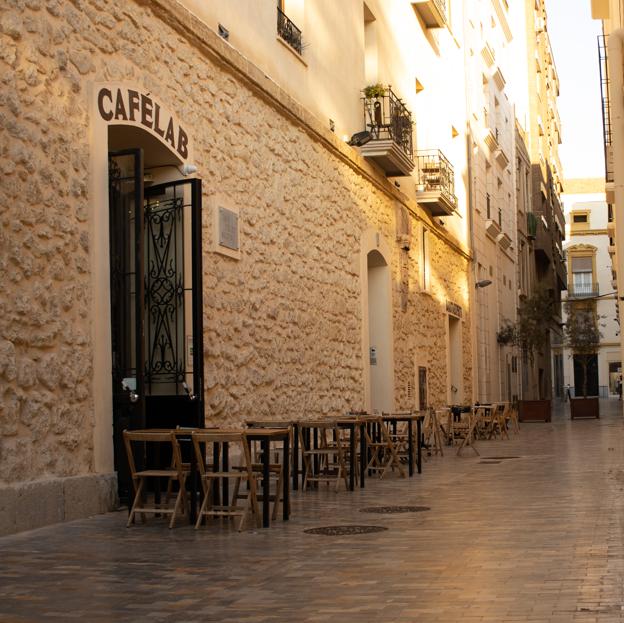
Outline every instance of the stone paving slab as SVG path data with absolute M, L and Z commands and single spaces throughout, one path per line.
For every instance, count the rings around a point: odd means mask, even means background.
M 216 522 L 198 531 L 183 525 L 170 531 L 159 518 L 126 530 L 124 511 L 54 526 L 0 539 L 0 621 L 14 623 L 46 621 L 218 621 L 226 623 L 293 622 L 410 622 L 551 623 L 624 621 L 624 442 L 621 403 L 603 401 L 601 420 L 570 421 L 564 408 L 549 424 L 523 424 L 519 436 L 479 443 L 480 456 L 457 457 L 450 451 L 442 458 L 428 458 L 422 474 L 409 479 L 368 480 L 365 490 L 333 492 L 325 489 L 293 495 L 291 522 L 277 522 L 268 530 L 251 530 L 240 534 L 230 525 Z M 352 524 L 382 526 L 388 530 L 362 535 L 324 536 L 303 533 L 308 528 Z M 367 506 L 410 505 L 431 507 L 425 512 L 389 514 L 360 512 Z M 485 457 L 516 457 L 485 461 Z

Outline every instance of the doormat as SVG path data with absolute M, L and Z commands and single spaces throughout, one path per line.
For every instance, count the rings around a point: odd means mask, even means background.
M 307 529 L 303 531 L 308 534 L 312 534 L 330 536 L 335 536 L 352 535 L 365 534 L 384 531 L 388 529 L 386 527 L 365 525 L 344 525 L 340 526 L 331 526 Z

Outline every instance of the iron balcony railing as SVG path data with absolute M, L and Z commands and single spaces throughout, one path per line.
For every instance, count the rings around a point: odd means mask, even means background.
M 411 113 L 402 101 L 392 90 L 390 86 L 376 88 L 372 93 L 367 89 L 364 90 L 363 101 L 365 122 L 365 126 L 372 136 L 372 140 L 381 140 L 392 139 L 411 160 L 413 160 L 413 151 L 412 132 L 413 126 Z
M 300 56 L 302 53 L 302 32 L 286 15 L 278 5 L 277 10 L 277 29 L 278 35 L 296 51 Z
M 599 283 L 573 283 L 569 284 L 568 291 L 568 299 L 581 298 L 595 297 L 599 296 Z
M 607 36 L 599 34 L 598 39 L 599 65 L 602 106 L 603 136 L 605 163 L 605 174 L 606 182 L 614 182 L 612 158 L 609 155 L 612 139 L 609 92 L 608 64 L 607 51 Z
M 527 212 L 527 234 L 528 238 L 533 240 L 537 237 L 538 225 L 538 220 L 536 215 L 531 212 Z
M 434 4 L 435 4 L 442 15 L 443 15 L 446 21 L 447 18 L 447 4 L 446 0 L 434 0 Z
M 454 170 L 450 163 L 440 150 L 417 151 L 417 189 L 423 192 L 439 192 L 455 207 L 457 207 L 457 198 L 454 192 Z

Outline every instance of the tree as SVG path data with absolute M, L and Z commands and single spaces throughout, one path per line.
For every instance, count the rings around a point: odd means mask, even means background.
M 583 376 L 582 386 L 583 390 L 583 397 L 587 398 L 587 371 L 590 360 L 598 351 L 601 336 L 597 322 L 595 301 L 565 302 L 566 324 L 564 325 L 566 345 L 571 349 L 581 365 Z
M 497 334 L 497 339 L 500 344 L 512 344 L 516 346 L 532 361 L 536 352 L 538 352 L 548 340 L 550 324 L 554 315 L 554 300 L 548 291 L 540 289 L 528 297 L 521 297 L 518 309 L 518 318 L 515 323 L 505 322 Z

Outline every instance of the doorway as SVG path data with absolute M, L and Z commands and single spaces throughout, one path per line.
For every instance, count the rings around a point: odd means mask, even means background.
M 447 399 L 449 405 L 461 404 L 463 400 L 463 381 L 462 377 L 463 371 L 462 342 L 462 333 L 461 320 L 454 316 L 448 314 L 448 359 L 447 363 L 448 375 L 448 386 Z
M 372 412 L 392 412 L 394 402 L 392 324 L 392 316 L 390 270 L 384 258 L 379 251 L 373 250 L 367 254 L 368 294 L 369 352 L 370 386 L 371 396 L 370 403 Z
M 109 152 L 109 210 L 110 288 L 114 467 L 118 476 L 119 498 L 124 501 L 128 500 L 132 488 L 123 441 L 123 430 L 143 428 L 174 428 L 178 426 L 203 426 L 203 349 L 201 279 L 201 181 L 197 179 L 177 179 L 150 186 L 149 167 L 158 168 L 140 146 Z
M 584 396 L 584 378 L 586 381 L 587 396 L 599 396 L 598 365 L 598 356 L 596 355 L 573 355 L 575 397 Z

